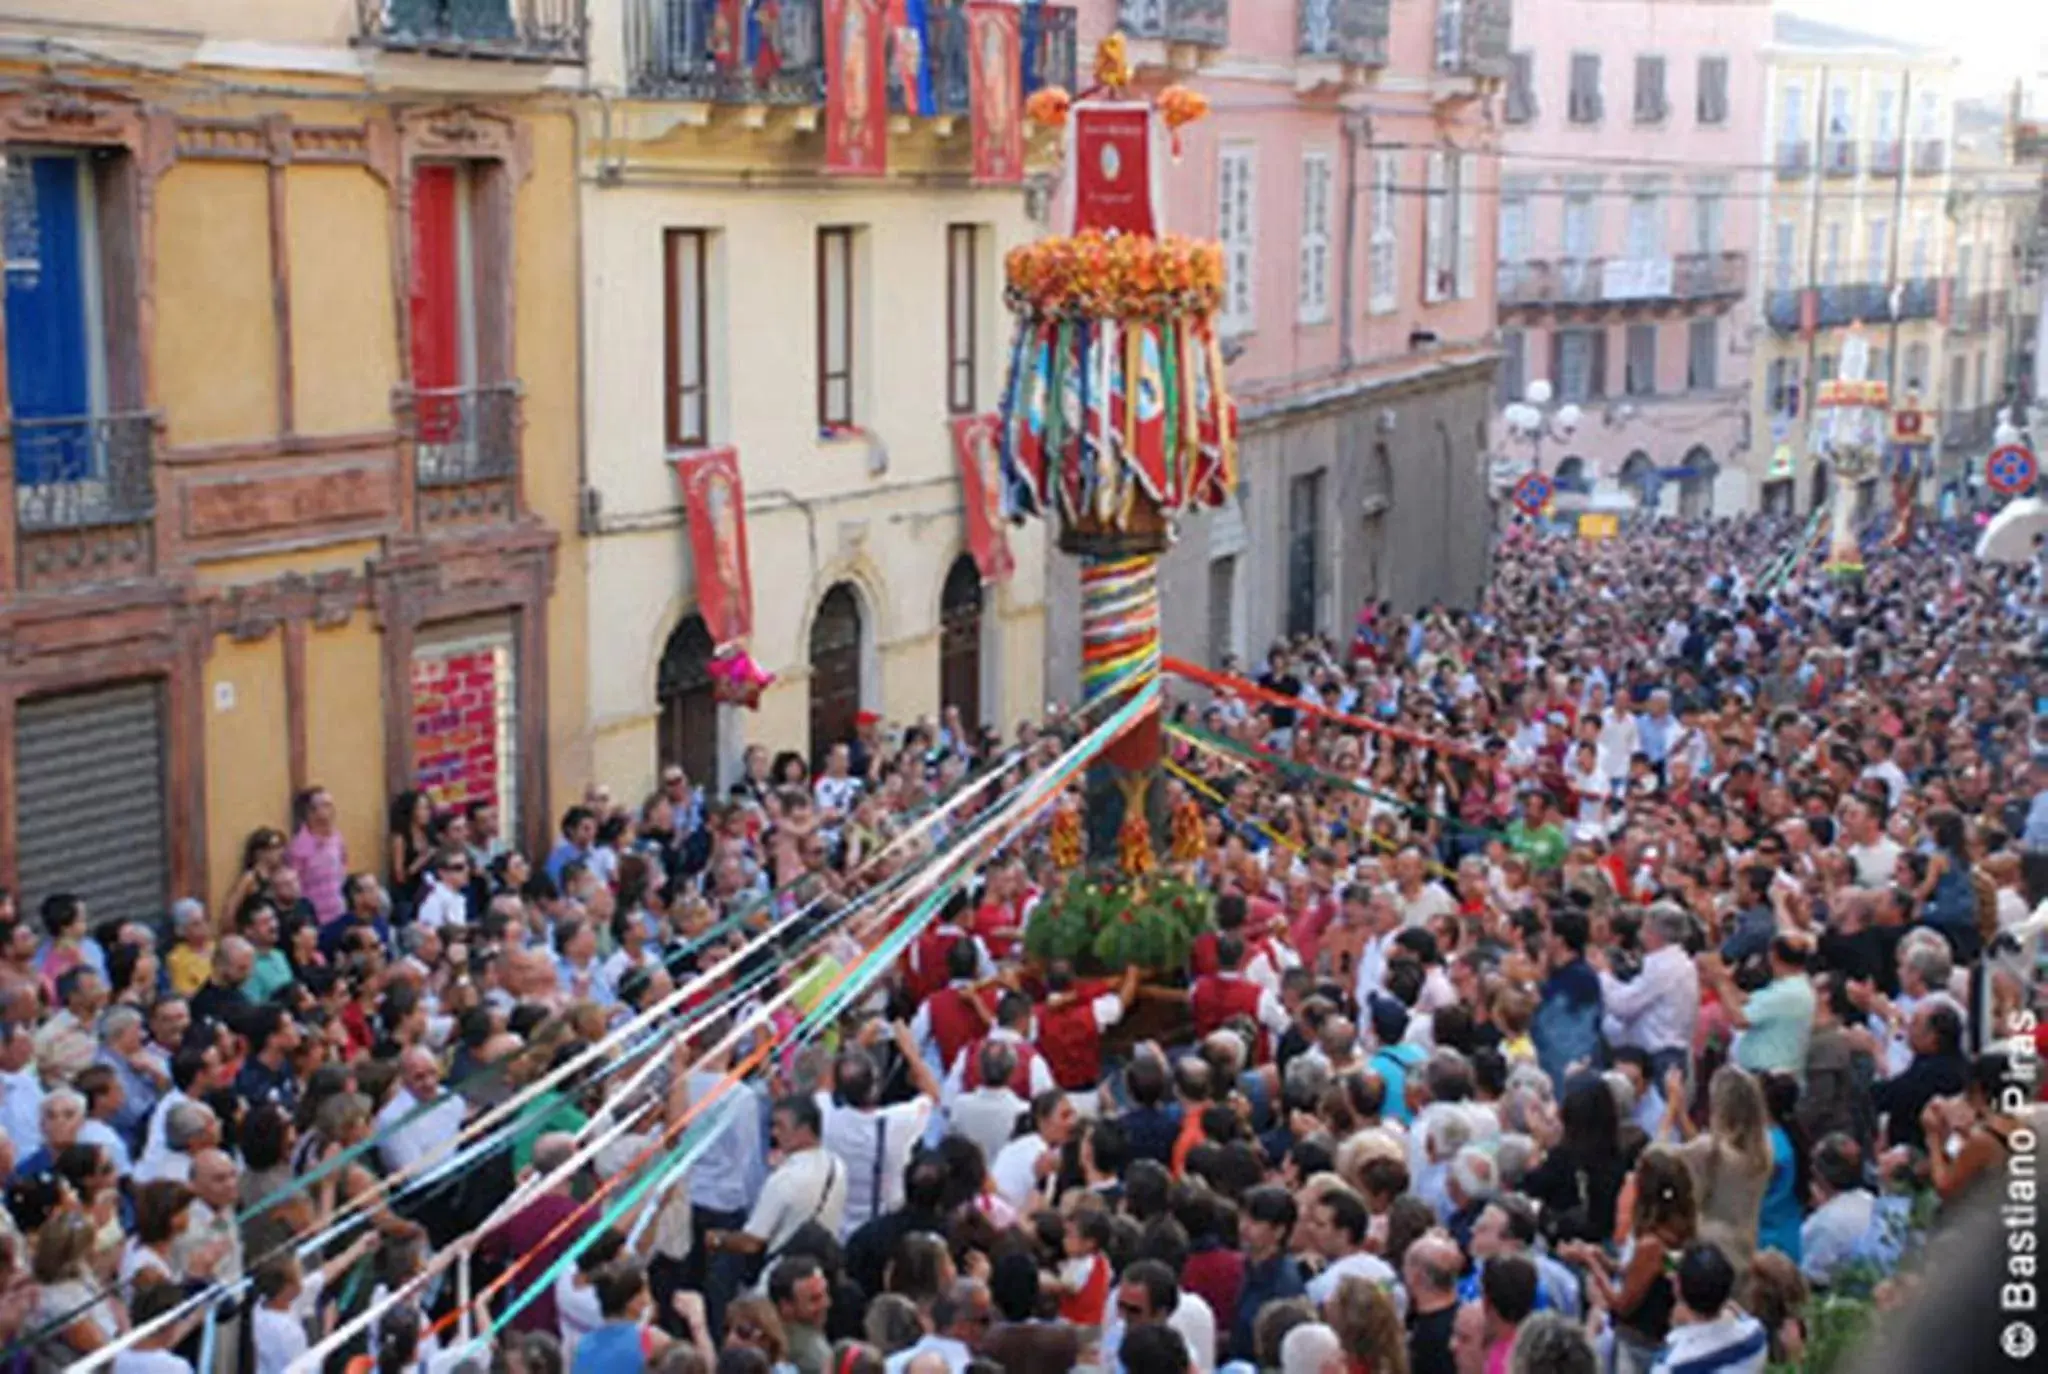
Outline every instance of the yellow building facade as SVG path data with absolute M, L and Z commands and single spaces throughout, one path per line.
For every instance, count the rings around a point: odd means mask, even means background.
M 1752 459 L 1762 508 L 1787 513 L 1817 508 L 1827 501 L 1832 475 L 1819 441 L 1811 400 L 1818 385 L 1834 377 L 1848 333 L 1859 328 L 1871 344 L 1872 376 L 1890 383 L 1896 404 L 1914 392 L 1946 431 L 1974 424 L 1974 391 L 1952 386 L 1954 360 L 1986 334 L 1971 303 L 1984 280 L 1955 214 L 1954 60 L 1944 53 L 1779 14 L 1767 51 L 1766 173 L 1758 270 L 1763 319 L 1752 362 Z M 1879 478 L 1864 478 L 1860 501 L 1876 502 Z
M 952 422 L 996 410 L 1010 328 L 1000 289 L 1003 253 L 1042 232 L 1048 184 L 983 186 L 973 182 L 962 10 L 933 5 L 929 35 L 933 96 L 922 114 L 892 81 L 885 176 L 836 178 L 824 169 L 824 58 L 819 0 L 783 3 L 779 73 L 767 83 L 708 61 L 700 7 L 683 0 L 606 0 L 593 6 L 592 83 L 603 97 L 584 106 L 580 129 L 590 593 L 598 648 L 588 661 L 596 775 L 637 796 L 664 763 L 683 762 L 698 782 L 730 778 L 747 743 L 812 755 L 847 734 L 860 710 L 903 726 L 957 707 L 963 727 L 1008 730 L 1044 707 L 1045 554 L 1039 525 L 1008 529 L 1013 575 L 984 582 L 971 556 Z M 753 712 L 715 702 L 706 669 L 712 652 L 675 464 L 724 447 L 735 451 L 743 485 L 752 597 L 751 655 L 776 678 Z M 1072 11 L 1047 4 L 1044 30 L 1026 38 L 1026 63 L 1072 89 Z
M 441 805 L 492 804 L 508 837 L 534 842 L 550 831 L 551 788 L 579 789 L 588 773 L 586 619 L 577 531 L 579 472 L 577 110 L 584 37 L 580 5 L 512 5 L 480 33 L 449 32 L 447 6 L 346 0 L 189 0 L 146 7 L 91 0 L 31 0 L 9 8 L 0 112 L 6 259 L 6 403 L 0 488 L 0 878 L 29 910 L 53 890 L 83 893 L 95 917 L 152 917 L 181 895 L 217 903 L 240 869 L 243 838 L 257 826 L 287 827 L 295 794 L 317 784 L 335 797 L 352 868 L 382 873 L 389 797 L 420 785 Z

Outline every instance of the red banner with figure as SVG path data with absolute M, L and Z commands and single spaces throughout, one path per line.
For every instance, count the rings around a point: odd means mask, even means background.
M 1153 179 L 1153 111 L 1148 104 L 1132 102 L 1080 102 L 1072 108 L 1073 133 L 1074 227 L 1076 232 L 1090 229 L 1111 230 L 1151 236 L 1156 234 Z
M 974 181 L 986 184 L 1020 184 L 1024 169 L 1024 135 L 1022 118 L 1020 10 L 1009 4 L 977 0 L 967 6 Z
M 743 490 L 736 449 L 725 447 L 690 453 L 671 460 L 681 486 L 694 565 L 698 610 L 715 645 L 722 647 L 743 641 L 751 634 L 752 600 Z
M 1006 581 L 1014 570 L 1014 560 L 1008 547 L 1003 515 L 1003 479 L 998 447 L 999 421 L 994 415 L 957 416 L 951 423 L 963 498 L 963 521 L 969 550 L 985 582 L 998 583 Z
M 885 0 L 824 0 L 827 83 L 824 171 L 844 175 L 881 175 L 885 173 L 888 117 L 886 55 L 887 21 Z

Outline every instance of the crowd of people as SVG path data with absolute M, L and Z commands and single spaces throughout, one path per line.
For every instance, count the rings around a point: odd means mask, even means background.
M 103 921 L 72 893 L 0 894 L 0 1369 L 57 1370 L 98 1358 L 120 1374 L 301 1370 L 780 1374 L 1219 1374 L 1564 1374 L 1798 1366 L 1817 1296 L 1903 1308 L 1935 1281 L 1922 1258 L 2033 1142 L 2041 963 L 2034 904 L 2048 894 L 2048 677 L 2040 571 L 1979 566 L 1935 531 L 1855 579 L 1761 575 L 1794 532 L 1759 520 L 1657 527 L 1599 544 L 1517 534 L 1476 610 L 1366 608 L 1350 641 L 1276 644 L 1256 677 L 1224 678 L 1172 704 L 1173 808 L 1203 815 L 1162 859 L 1214 904 L 1185 968 L 1096 969 L 1027 958 L 1026 933 L 1072 881 L 1044 815 L 984 856 L 877 979 L 843 988 L 913 905 L 901 895 L 1089 723 L 1083 712 L 1020 728 L 1010 746 L 944 715 L 895 730 L 871 713 L 816 761 L 754 747 L 729 788 L 705 788 L 672 763 L 637 806 L 589 786 L 546 852 L 521 853 L 487 802 L 449 809 L 412 790 L 393 799 L 383 853 L 348 853 L 327 792 L 308 789 L 285 828 L 255 830 L 227 890 L 148 920 Z

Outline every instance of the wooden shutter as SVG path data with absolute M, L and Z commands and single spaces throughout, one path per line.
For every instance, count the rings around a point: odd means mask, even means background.
M 1449 259 L 1447 229 L 1448 195 L 1448 178 L 1446 156 L 1441 152 L 1430 152 L 1427 158 L 1425 184 L 1425 229 L 1423 297 L 1425 302 L 1434 303 L 1444 300 Z
M 1478 158 L 1460 155 L 1455 161 L 1457 192 L 1456 210 L 1457 221 L 1455 277 L 1456 296 L 1460 299 L 1472 299 L 1477 291 L 1479 250 Z

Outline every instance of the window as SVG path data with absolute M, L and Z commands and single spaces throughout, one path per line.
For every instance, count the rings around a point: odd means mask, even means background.
M 1450 235 L 1451 197 L 1446 153 L 1432 151 L 1427 155 L 1425 179 L 1423 300 L 1429 303 L 1441 302 L 1449 295 L 1454 285 L 1452 241 Z
M 695 229 L 671 229 L 665 234 L 666 307 L 665 370 L 666 381 L 665 442 L 670 449 L 701 448 L 710 443 L 709 394 L 709 232 Z
M 1916 280 L 1924 280 L 1931 275 L 1931 224 L 1927 216 L 1916 218 L 1911 253 L 1911 277 Z
M 1798 360 L 1791 358 L 1778 358 L 1770 362 L 1767 375 L 1768 401 L 1772 414 L 1789 417 L 1796 416 L 1800 408 Z
M 1669 112 L 1665 91 L 1665 60 L 1662 56 L 1640 55 L 1635 60 L 1634 118 L 1637 123 L 1658 123 L 1663 121 Z
M 1940 125 L 1941 116 L 1938 92 L 1923 89 L 1915 98 L 1915 137 L 1924 140 L 1934 140 L 1941 138 Z
M 818 372 L 818 422 L 821 430 L 830 431 L 855 425 L 855 311 L 855 230 L 850 227 L 828 227 L 817 231 L 818 322 L 817 357 Z
M 1322 323 L 1330 317 L 1330 283 L 1331 237 L 1330 223 L 1331 159 L 1327 152 L 1309 152 L 1302 156 L 1302 220 L 1299 256 L 1298 317 L 1302 323 Z
M 1464 25 L 1464 0 L 1437 0 L 1436 51 L 1436 66 L 1439 71 L 1452 72 L 1461 70 L 1464 63 L 1465 42 Z
M 1781 147 L 1802 144 L 1810 135 L 1804 108 L 1804 86 L 1797 82 L 1789 82 L 1783 87 L 1780 109 L 1779 139 Z
M 1507 122 L 1517 124 L 1531 122 L 1538 111 L 1533 82 L 1533 52 L 1525 50 L 1510 54 L 1508 80 L 1506 90 L 1504 115 Z
M 948 312 L 947 337 L 947 402 L 949 414 L 971 414 L 976 410 L 978 362 L 978 271 L 982 230 L 976 225 L 956 224 L 947 227 L 947 290 Z
M 1586 191 L 1568 192 L 1563 205 L 1562 235 L 1565 257 L 1574 260 L 1585 260 L 1592 256 L 1597 236 L 1597 208 L 1593 193 Z
M 1600 121 L 1604 112 L 1601 90 L 1600 55 L 1588 53 L 1574 53 L 1570 60 L 1570 87 L 1568 103 L 1568 116 L 1571 122 L 1578 124 L 1592 124 Z
M 1626 255 L 1630 260 L 1641 261 L 1662 256 L 1663 240 L 1663 209 L 1660 197 L 1654 193 L 1640 192 L 1631 195 L 1628 203 L 1626 231 Z
M 1866 280 L 1877 281 L 1889 281 L 1891 244 L 1889 220 L 1879 215 L 1868 222 L 1866 235 L 1867 251 Z
M 1845 140 L 1854 136 L 1854 123 L 1851 89 L 1847 85 L 1835 84 L 1828 90 L 1827 136 L 1832 140 Z
M 1606 331 L 1602 329 L 1561 329 L 1553 333 L 1552 371 L 1559 400 L 1583 403 L 1605 395 L 1605 375 Z
M 1500 337 L 1502 354 L 1497 377 L 1498 391 L 1497 402 L 1502 406 L 1520 400 L 1526 387 L 1526 336 L 1522 330 L 1502 330 Z
M 1825 286 L 1837 286 L 1842 282 L 1845 232 L 1844 226 L 1838 222 L 1825 226 L 1820 285 Z
M 1209 661 L 1212 667 L 1220 669 L 1228 657 L 1236 652 L 1235 615 L 1237 560 L 1233 554 L 1211 559 L 1208 573 L 1209 593 L 1208 619 Z
M 1398 292 L 1398 224 L 1397 179 L 1399 172 L 1399 154 L 1391 151 L 1376 151 L 1373 156 L 1372 219 L 1370 234 L 1370 263 L 1369 310 L 1377 315 L 1395 310 Z
M 1787 218 L 1775 222 L 1771 268 L 1773 289 L 1791 290 L 1800 276 L 1797 258 L 1797 223 Z
M 1904 356 L 1904 370 L 1901 380 L 1907 389 L 1924 392 L 1929 380 L 1929 346 L 1923 342 L 1914 342 L 1907 346 Z
M 1225 333 L 1248 333 L 1255 325 L 1255 150 L 1249 145 L 1233 145 L 1222 148 L 1219 155 L 1219 200 L 1218 237 L 1223 248 L 1225 283 L 1221 325 Z
M 1693 202 L 1693 251 L 1707 256 L 1721 252 L 1722 231 L 1725 215 L 1726 196 L 1717 190 L 1696 192 Z
M 1818 381 L 1823 382 L 1837 378 L 1837 360 L 1834 354 L 1828 353 L 1822 353 L 1817 356 L 1815 370 L 1815 376 Z
M 1287 576 L 1287 634 L 1312 634 L 1321 628 L 1320 606 L 1323 584 L 1322 516 L 1324 507 L 1325 472 L 1321 469 L 1292 479 L 1289 491 L 1289 538 Z
M 1626 339 L 1625 394 L 1632 396 L 1649 396 L 1657 393 L 1657 342 L 1658 326 L 1652 323 L 1628 325 Z
M 1696 117 L 1698 123 L 1704 125 L 1721 125 L 1727 121 L 1729 112 L 1728 79 L 1729 75 L 1729 60 L 1723 56 L 1703 56 L 1698 59 L 1697 72 Z
M 1451 205 L 1456 219 L 1455 236 L 1454 290 L 1458 299 L 1471 299 L 1476 295 L 1478 270 L 1478 159 L 1462 154 L 1452 158 L 1451 169 L 1456 195 Z
M 1500 201 L 1496 256 L 1500 269 L 1500 293 L 1504 298 L 1513 297 L 1520 274 L 1520 266 L 1527 258 L 1529 245 L 1527 192 L 1519 188 L 1512 191 L 1504 190 Z
M 1955 294 L 1960 297 L 1967 295 L 1971 287 L 1974 248 L 1972 244 L 1962 243 L 1957 246 L 1956 259 Z
M 1876 91 L 1874 102 L 1874 119 L 1873 136 L 1879 143 L 1888 143 L 1898 138 L 1898 89 L 1886 84 Z
M 490 190 L 503 169 L 488 162 L 423 163 L 415 168 L 411 208 L 410 359 L 415 411 L 415 473 L 419 482 L 461 482 L 510 475 L 515 459 L 514 391 L 507 382 L 510 372 L 509 322 L 503 312 L 510 293 L 500 289 L 509 261 L 509 239 Z
M 1690 321 L 1688 328 L 1688 358 L 1687 381 L 1688 389 L 1697 391 L 1714 389 L 1717 385 L 1718 321 L 1712 317 Z

